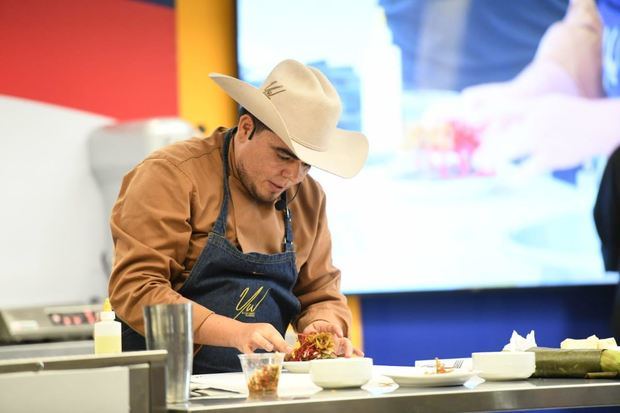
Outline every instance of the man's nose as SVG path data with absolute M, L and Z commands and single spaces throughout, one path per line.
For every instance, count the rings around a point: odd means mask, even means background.
M 299 183 L 303 179 L 304 173 L 303 174 L 304 169 L 301 161 L 296 161 L 286 166 L 283 170 L 282 175 L 289 180 L 294 184 Z

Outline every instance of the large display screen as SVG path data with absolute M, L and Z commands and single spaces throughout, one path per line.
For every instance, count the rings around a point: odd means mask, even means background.
M 508 171 L 480 171 L 470 162 L 476 147 L 476 131 L 454 124 L 427 126 L 423 122 L 429 109 L 458 98 L 462 88 L 476 84 L 509 80 L 519 73 L 534 56 L 537 44 L 547 27 L 565 13 L 567 1 L 556 0 L 510 1 L 321 0 L 241 0 L 237 2 L 239 71 L 241 78 L 258 86 L 280 59 L 292 58 L 321 69 L 338 89 L 343 102 L 343 114 L 339 127 L 363 131 L 371 142 L 368 162 L 359 175 L 348 181 L 312 168 L 311 175 L 321 183 L 328 197 L 328 218 L 333 240 L 333 261 L 342 271 L 342 289 L 348 293 L 362 293 L 599 284 L 616 282 L 618 276 L 604 271 L 592 210 L 605 160 L 597 158 L 564 170 L 553 170 L 518 180 Z

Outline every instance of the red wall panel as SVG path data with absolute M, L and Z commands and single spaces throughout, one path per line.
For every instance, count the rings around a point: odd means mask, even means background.
M 177 98 L 177 80 L 174 8 L 143 2 L 126 0 L 0 0 L 0 93 L 72 107 L 113 117 L 122 120 L 162 115 L 176 115 L 178 111 Z

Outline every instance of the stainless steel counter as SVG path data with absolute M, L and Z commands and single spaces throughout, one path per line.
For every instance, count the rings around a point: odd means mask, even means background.
M 361 389 L 334 390 L 322 391 L 306 398 L 282 399 L 275 401 L 250 401 L 243 399 L 192 399 L 188 405 L 168 405 L 168 412 L 224 412 L 228 413 L 275 412 L 312 413 L 330 411 L 341 413 L 351 412 L 358 413 L 381 412 L 431 412 L 435 413 L 450 412 L 475 412 L 577 407 L 609 406 L 620 405 L 620 380 L 550 379 L 532 379 L 524 381 L 502 382 L 486 382 L 470 390 L 464 386 L 425 388 L 401 387 L 390 393 L 382 394 L 373 394 Z
M 49 342 L 22 344 L 4 345 L 0 345 L 0 360 L 40 357 L 52 357 L 74 355 L 86 355 L 94 353 L 94 340 L 81 340 L 79 341 L 69 341 Z
M 167 354 L 165 350 L 127 352 L 116 354 L 98 354 L 24 358 L 0 360 L 0 411 L 29 413 L 34 411 L 57 412 L 75 411 L 86 412 L 123 412 L 142 413 L 166 411 L 165 396 L 165 373 Z

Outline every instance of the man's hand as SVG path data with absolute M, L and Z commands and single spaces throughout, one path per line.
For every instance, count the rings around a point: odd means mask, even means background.
M 234 338 L 235 347 L 240 351 L 247 354 L 252 353 L 258 349 L 262 349 L 268 352 L 275 351 L 287 353 L 293 350 L 285 341 L 278 331 L 270 324 L 265 323 L 241 323 Z
M 335 339 L 336 347 L 335 351 L 338 356 L 350 357 L 353 355 L 360 356 L 364 356 L 364 353 L 358 349 L 354 348 L 351 342 L 348 338 L 344 337 L 342 329 L 339 325 L 332 324 L 323 320 L 317 320 L 308 325 L 303 331 L 304 334 L 319 332 L 329 332 L 333 334 Z
M 216 314 L 212 314 L 205 321 L 195 336 L 195 342 L 198 344 L 236 348 L 243 353 L 251 353 L 258 349 L 262 349 L 269 352 L 274 351 L 286 353 L 292 351 L 291 347 L 286 343 L 284 339 L 280 334 L 271 324 L 265 323 L 246 323 L 227 317 Z

